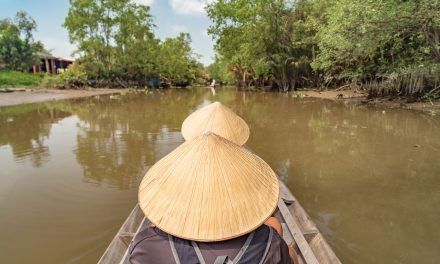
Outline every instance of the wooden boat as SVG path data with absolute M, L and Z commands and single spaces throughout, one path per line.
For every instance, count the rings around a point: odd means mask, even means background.
M 280 198 L 275 216 L 279 219 L 283 227 L 283 237 L 287 244 L 292 245 L 296 250 L 298 254 L 300 263 L 313 264 L 319 263 L 323 264 L 332 263 L 341 263 L 313 222 L 302 207 L 283 182 L 280 181 Z M 98 264 L 129 264 L 129 258 L 128 248 L 134 236 L 139 232 L 148 226 L 148 222 L 139 206 L 140 205 L 136 205 L 107 249 L 99 261 Z

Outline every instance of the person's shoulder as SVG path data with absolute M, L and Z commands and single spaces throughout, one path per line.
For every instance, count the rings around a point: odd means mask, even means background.
M 268 241 L 269 234 L 272 233 L 269 250 L 265 259 L 264 264 L 290 264 L 291 260 L 289 254 L 289 250 L 287 245 L 283 238 L 279 234 L 272 226 L 263 225 L 255 231 L 256 240 L 262 243 L 267 243 Z
M 157 236 L 159 236 L 159 234 L 155 229 L 157 228 L 153 227 L 148 227 L 136 234 L 135 239 L 140 239 L 140 240 Z
M 278 247 L 283 250 L 286 248 L 287 248 L 287 244 L 282 236 L 272 227 L 267 227 L 271 229 L 272 229 L 273 232 L 271 244 L 275 247 Z
M 141 243 L 143 242 L 154 241 L 160 241 L 166 239 L 160 230 L 159 230 L 155 227 L 148 227 L 141 231 L 142 232 L 137 233 L 133 239 L 131 246 L 131 250 L 132 250 Z
M 278 234 L 277 230 L 271 226 L 263 225 L 261 226 L 255 230 L 255 235 L 258 239 L 259 237 L 266 238 L 267 238 L 268 234 L 271 233 L 272 233 L 272 242 L 275 241 L 279 242 L 284 241 L 282 237 Z
M 148 264 L 152 263 L 157 264 L 168 263 L 172 263 L 173 259 L 167 234 L 155 227 L 148 227 L 137 234 L 134 238 L 130 246 L 129 252 L 130 256 L 130 263 L 139 264 Z
M 279 234 L 274 229 L 272 238 L 271 245 L 268 256 L 268 258 L 272 260 L 265 263 L 287 264 L 291 264 L 292 262 L 291 258 L 289 254 L 289 250 L 288 246 L 286 242 L 280 234 Z

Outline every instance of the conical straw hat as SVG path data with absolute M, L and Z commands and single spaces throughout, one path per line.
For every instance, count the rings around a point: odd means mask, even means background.
M 279 185 L 277 177 L 273 170 L 260 158 L 243 147 L 237 145 L 219 136 L 209 132 L 184 143 L 159 161 L 147 172 L 141 183 L 139 191 L 139 204 L 147 218 L 160 229 L 169 234 L 186 239 L 205 242 L 226 240 L 243 235 L 252 231 L 264 223 L 275 210 L 279 196 Z
M 249 137 L 249 128 L 245 121 L 237 115 L 230 109 L 218 102 L 215 102 L 196 111 L 184 120 L 181 131 L 185 140 L 190 140 L 198 136 L 207 131 L 210 131 L 227 139 L 239 145 L 244 145 Z

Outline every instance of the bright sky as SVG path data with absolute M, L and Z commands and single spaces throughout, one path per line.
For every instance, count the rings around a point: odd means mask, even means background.
M 202 56 L 200 61 L 206 65 L 210 64 L 214 55 L 213 48 L 213 42 L 206 32 L 210 22 L 204 10 L 204 5 L 211 0 L 132 0 L 137 3 L 151 6 L 151 12 L 154 17 L 154 21 L 157 27 L 155 31 L 159 38 L 174 37 L 181 31 L 190 33 L 193 41 L 192 44 L 194 51 Z M 71 57 L 71 53 L 75 50 L 75 46 L 69 43 L 68 35 L 66 30 L 62 26 L 69 7 L 69 0 L 0 0 L 0 18 L 13 17 L 18 10 L 23 10 L 36 20 L 38 26 L 37 31 L 34 35 L 35 39 L 42 41 L 47 49 L 52 50 L 53 55 L 60 56 Z

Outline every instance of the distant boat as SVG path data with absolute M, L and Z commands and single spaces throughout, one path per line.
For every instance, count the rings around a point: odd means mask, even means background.
M 280 198 L 275 216 L 279 219 L 282 224 L 283 230 L 283 237 L 287 244 L 292 246 L 296 249 L 299 259 L 300 264 L 319 264 L 332 263 L 339 264 L 341 263 L 316 226 L 296 199 L 285 185 L 284 183 L 280 181 Z M 138 204 L 136 205 L 108 247 L 97 264 L 129 264 L 129 255 L 128 248 L 135 235 L 149 226 L 149 222 L 145 217 Z

